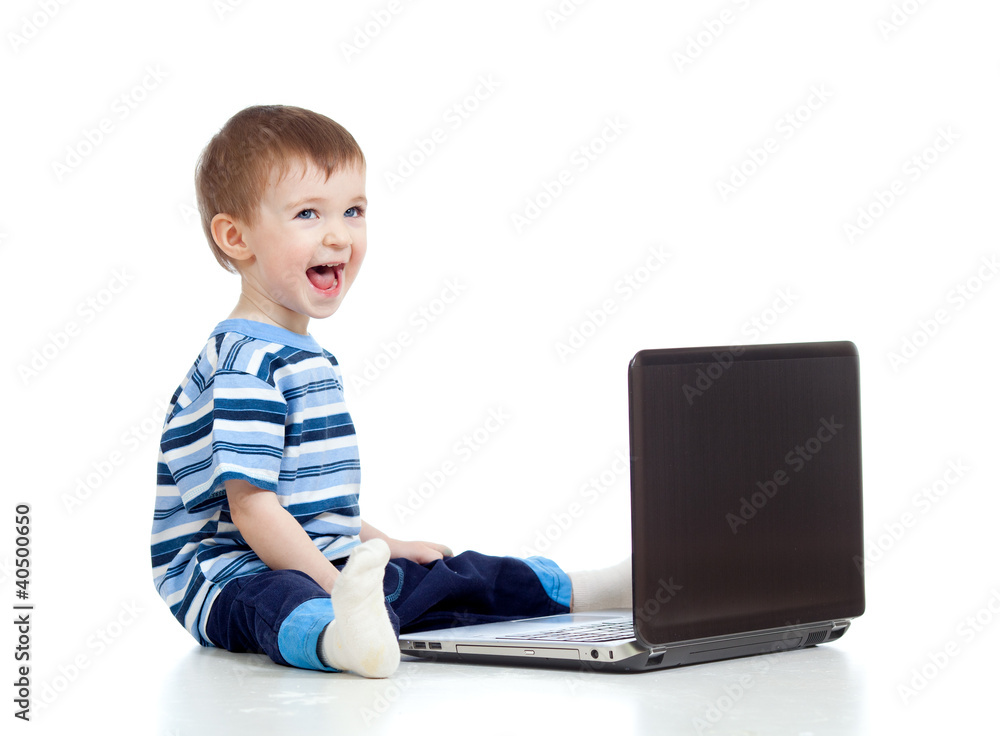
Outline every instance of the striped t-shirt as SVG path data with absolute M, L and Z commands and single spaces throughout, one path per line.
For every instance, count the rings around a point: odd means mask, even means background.
M 246 320 L 226 320 L 218 325 L 171 401 L 164 424 L 157 470 L 157 494 L 152 533 L 151 551 L 155 585 L 175 616 L 202 645 L 212 646 L 205 633 L 210 607 L 225 581 L 269 569 L 246 544 L 231 519 L 223 482 L 241 478 L 259 488 L 277 493 L 282 506 L 293 515 L 329 560 L 343 559 L 357 543 L 361 523 L 358 504 L 360 465 L 354 426 L 346 408 L 340 369 L 334 357 L 319 346 L 314 339 L 278 327 Z

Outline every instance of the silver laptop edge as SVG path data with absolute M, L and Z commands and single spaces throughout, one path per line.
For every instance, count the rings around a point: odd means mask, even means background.
M 457 662 L 527 664 L 538 666 L 573 667 L 598 670 L 637 672 L 796 649 L 834 641 L 846 632 L 851 619 L 844 619 L 758 631 L 724 635 L 666 645 L 648 647 L 633 637 L 610 641 L 587 641 L 571 642 L 516 638 L 516 630 L 525 635 L 559 626 L 631 620 L 630 610 L 616 610 L 575 613 L 409 634 L 399 637 L 402 654 L 424 658 Z

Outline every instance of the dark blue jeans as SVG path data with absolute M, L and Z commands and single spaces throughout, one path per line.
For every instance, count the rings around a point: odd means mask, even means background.
M 383 586 L 389 618 L 397 634 L 568 612 L 572 587 L 567 575 L 549 559 L 536 557 L 523 560 L 511 557 L 493 557 L 470 551 L 423 566 L 407 559 L 392 559 L 386 567 Z M 318 649 L 321 633 L 334 617 L 328 594 L 311 578 L 298 570 L 278 570 L 237 578 L 226 584 L 212 605 L 206 633 L 217 646 L 236 652 L 266 653 L 276 663 L 312 669 L 331 670 L 319 660 Z

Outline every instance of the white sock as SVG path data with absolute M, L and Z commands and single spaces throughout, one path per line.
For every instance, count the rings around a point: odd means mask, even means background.
M 572 596 L 571 611 L 586 611 L 632 607 L 632 561 L 630 556 L 612 567 L 595 570 L 572 572 L 568 573 L 572 586 Z
M 334 584 L 331 597 L 335 620 L 328 625 L 324 633 L 321 646 L 323 658 L 328 665 L 339 670 L 348 670 L 368 678 L 385 678 L 394 673 L 400 662 L 399 646 L 385 607 L 383 588 L 384 570 L 390 554 L 388 546 L 382 539 L 374 539 L 354 548 L 346 565 Z

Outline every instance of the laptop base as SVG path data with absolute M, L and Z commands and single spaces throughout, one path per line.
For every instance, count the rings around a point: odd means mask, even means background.
M 683 642 L 675 645 L 648 647 L 635 639 L 606 642 L 561 642 L 530 639 L 531 631 L 567 623 L 572 619 L 615 617 L 609 620 L 621 620 L 621 610 L 590 614 L 567 614 L 520 621 L 462 627 L 409 634 L 400 637 L 400 648 L 403 655 L 444 662 L 526 666 L 601 672 L 636 673 L 715 661 L 801 649 L 836 640 L 846 632 L 850 620 L 841 620 L 717 638 Z M 491 629 L 524 624 L 525 639 L 507 639 L 500 644 L 492 635 Z

